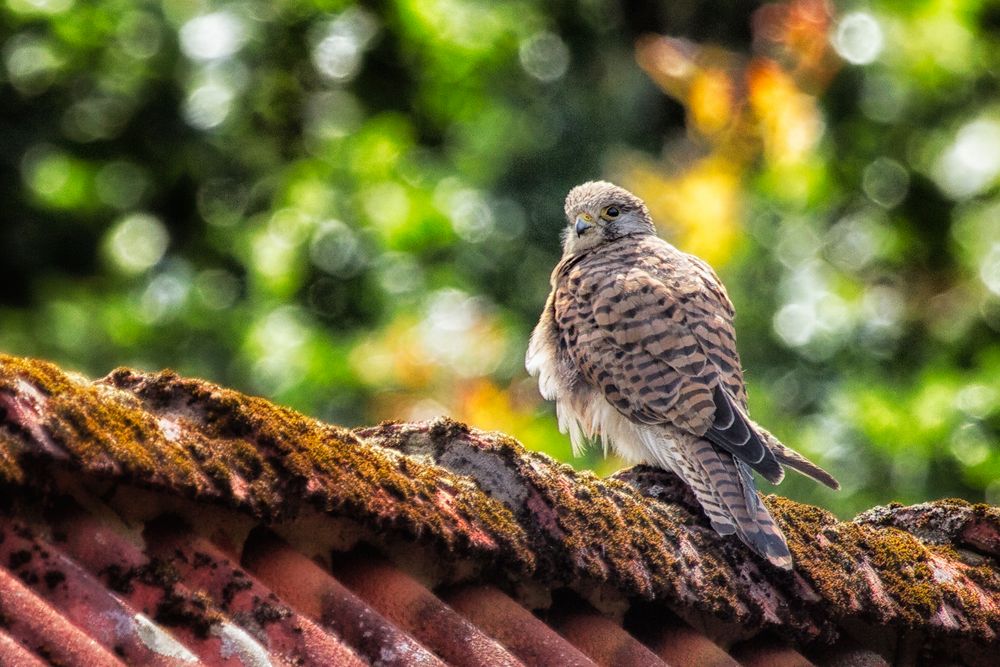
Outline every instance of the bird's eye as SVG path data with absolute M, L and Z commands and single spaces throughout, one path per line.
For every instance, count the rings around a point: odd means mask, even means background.
M 619 216 L 620 212 L 617 207 L 612 206 L 605 209 L 605 218 L 615 218 Z

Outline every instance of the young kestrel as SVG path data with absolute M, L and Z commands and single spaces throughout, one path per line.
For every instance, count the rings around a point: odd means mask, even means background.
M 570 190 L 564 206 L 569 225 L 563 238 L 563 256 L 551 275 L 551 291 L 530 342 L 525 363 L 530 374 L 538 377 L 541 395 L 556 402 L 560 430 L 569 433 L 576 454 L 592 439 L 600 439 L 606 451 L 609 442 L 622 458 L 632 463 L 648 463 L 675 473 L 691 487 L 715 530 L 722 535 L 737 534 L 748 546 L 780 568 L 791 569 L 792 559 L 783 535 L 756 493 L 751 468 L 775 484 L 784 478 L 783 463 L 833 488 L 840 488 L 834 477 L 783 444 L 748 417 L 746 391 L 733 328 L 734 309 L 719 278 L 708 264 L 659 238 L 644 202 L 629 192 L 608 182 L 589 182 Z

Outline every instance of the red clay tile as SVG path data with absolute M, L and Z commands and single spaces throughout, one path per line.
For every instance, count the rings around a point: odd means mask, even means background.
M 765 499 L 785 530 L 796 559 L 796 576 L 780 576 L 719 541 L 681 483 L 668 474 L 639 466 L 601 481 L 527 452 L 506 435 L 480 432 L 446 419 L 420 424 L 387 424 L 353 433 L 220 387 L 168 373 L 145 375 L 122 370 L 92 384 L 48 364 L 0 355 L 0 507 L 22 513 L 31 529 L 0 549 L 0 619 L 0 666 L 51 661 L 89 667 L 118 661 L 150 665 L 150 636 L 165 641 L 164 625 L 178 640 L 169 645 L 216 665 L 294 661 L 341 662 L 339 636 L 369 661 L 392 665 L 443 665 L 411 632 L 445 656 L 471 661 L 492 643 L 455 641 L 467 630 L 429 590 L 398 572 L 383 572 L 362 561 L 351 583 L 399 622 L 402 630 L 307 556 L 280 542 L 255 539 L 198 565 L 199 543 L 151 558 L 139 524 L 167 506 L 201 524 L 210 503 L 240 513 L 234 540 L 251 528 L 301 519 L 304 511 L 351 522 L 362 535 L 386 536 L 396 563 L 407 557 L 410 537 L 436 549 L 450 573 L 492 568 L 486 581 L 546 590 L 595 581 L 632 602 L 624 627 L 668 663 L 733 667 L 737 656 L 751 665 L 803 666 L 811 663 L 793 649 L 759 635 L 726 653 L 699 632 L 672 619 L 668 607 L 689 609 L 708 635 L 730 639 L 774 631 L 824 666 L 884 667 L 879 652 L 896 663 L 962 664 L 995 667 L 1000 611 L 995 562 L 987 557 L 1000 553 L 1000 508 L 948 500 L 913 506 L 875 508 L 846 523 L 825 512 L 776 497 Z M 594 664 L 576 647 L 498 589 L 482 585 L 448 592 L 445 601 L 518 657 L 533 664 Z M 636 645 L 574 606 L 557 605 L 544 616 L 603 664 L 622 664 Z M 51 538 L 41 517 L 67 492 L 91 510 L 114 488 L 111 501 L 131 519 L 128 528 L 109 510 L 63 519 Z M 926 562 L 914 581 L 932 593 L 917 599 L 895 583 L 899 569 Z M 279 599 L 274 601 L 262 582 L 237 576 L 239 558 L 252 565 Z M 161 497 L 148 506 L 118 491 L 139 487 Z M 858 648 L 814 648 L 849 636 Z M 108 614 L 132 620 L 109 635 Z M 308 626 L 299 611 L 317 618 L 324 627 Z M 881 557 L 905 550 L 903 561 Z
M 446 602 L 473 622 L 478 627 L 497 640 L 527 664 L 542 667 L 594 666 L 594 662 L 529 611 L 497 588 L 489 585 L 464 586 L 447 592 L 443 596 Z
M 73 561 L 56 546 L 34 536 L 26 526 L 0 517 L 0 561 L 10 564 L 12 572 L 70 621 L 109 651 L 114 653 L 130 664 L 154 667 L 190 664 L 196 657 L 161 628 L 131 607 Z
M 0 664 L 9 667 L 45 667 L 45 663 L 39 658 L 24 647 L 2 630 L 0 630 Z
M 324 627 L 332 629 L 366 659 L 387 667 L 444 667 L 444 663 L 426 648 L 386 619 L 317 564 L 272 534 L 262 531 L 251 534 L 244 548 L 242 564 L 262 582 L 299 612 L 317 621 Z
M 781 642 L 756 638 L 733 647 L 732 654 L 744 667 L 815 667 L 814 663 L 793 648 Z
M 242 667 L 246 664 L 264 664 L 273 658 L 260 643 L 226 616 L 206 595 L 191 590 L 179 581 L 177 572 L 168 565 L 145 556 L 141 535 L 116 526 L 112 517 L 99 518 L 83 512 L 67 512 L 58 523 L 57 531 L 65 536 L 65 543 L 59 543 L 73 559 L 97 577 L 129 604 L 161 626 L 165 626 L 188 650 L 213 667 Z
M 611 667 L 665 667 L 665 663 L 645 646 L 616 623 L 592 610 L 563 614 L 552 621 L 559 633 L 599 665 Z
M 739 667 L 740 663 L 711 640 L 682 621 L 676 619 L 672 619 L 659 624 L 650 624 L 649 628 L 640 635 L 647 646 L 660 658 L 674 667 L 696 666 L 701 667 Z
M 339 667 L 364 667 L 367 663 L 340 639 L 284 604 L 272 591 L 230 559 L 216 545 L 181 528 L 161 524 L 146 530 L 147 552 L 174 568 L 188 587 L 207 593 L 223 610 L 265 646 L 268 651 L 294 665 L 335 665 Z
M 890 667 L 891 663 L 878 653 L 862 647 L 853 641 L 841 639 L 833 646 L 822 647 L 811 652 L 809 656 L 816 664 L 822 667 Z M 965 662 L 964 660 L 956 659 L 956 664 Z M 995 665 L 995 656 L 993 661 Z
M 451 665 L 458 667 L 474 667 L 489 665 L 499 667 L 523 664 L 501 645 L 477 628 L 413 578 L 381 557 L 365 554 L 334 558 L 332 569 L 335 576 L 392 622 L 411 634 Z
M 67 665 L 86 665 L 90 667 L 120 667 L 122 663 L 53 608 L 26 587 L 6 569 L 0 568 L 0 618 L 4 618 L 5 630 L 11 637 L 36 654 L 50 662 Z

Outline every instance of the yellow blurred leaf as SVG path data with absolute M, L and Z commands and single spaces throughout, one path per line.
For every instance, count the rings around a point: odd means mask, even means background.
M 721 266 L 729 260 L 740 237 L 743 197 L 739 167 L 721 157 L 709 157 L 698 162 L 690 168 L 675 176 L 668 175 L 654 165 L 642 164 L 633 165 L 623 176 L 627 186 L 647 203 L 654 220 L 666 236 L 681 249 L 701 257 L 715 266 Z
M 732 87 L 728 74 L 724 71 L 717 69 L 706 69 L 699 72 L 694 78 L 689 92 L 690 118 L 696 129 L 702 134 L 708 136 L 717 134 L 725 130 L 732 120 L 734 103 Z

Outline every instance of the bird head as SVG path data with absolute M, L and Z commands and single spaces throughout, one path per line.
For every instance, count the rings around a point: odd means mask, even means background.
M 577 254 L 628 235 L 645 234 L 655 234 L 655 229 L 647 208 L 643 201 L 625 189 L 605 181 L 591 181 L 575 187 L 568 193 L 565 203 L 565 209 L 568 225 L 563 234 L 563 244 L 564 256 Z

